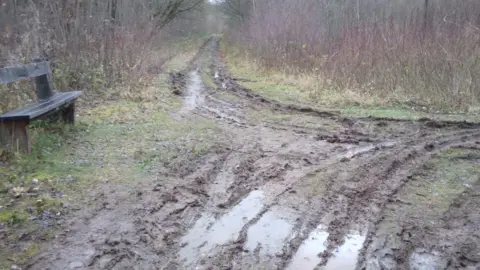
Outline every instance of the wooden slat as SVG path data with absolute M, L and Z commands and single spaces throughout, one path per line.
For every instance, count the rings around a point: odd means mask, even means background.
M 0 116 L 0 122 L 5 121 L 33 120 L 34 119 L 48 113 L 61 107 L 64 105 L 74 101 L 77 97 L 81 95 L 81 91 L 74 91 L 70 92 L 65 92 L 57 93 L 49 99 L 37 101 L 30 104 L 22 108 L 12 111 Z
M 0 69 L 0 85 L 14 82 L 43 75 L 50 74 L 51 70 L 48 61 L 43 61 L 45 62 L 32 63 L 24 65 L 7 67 Z

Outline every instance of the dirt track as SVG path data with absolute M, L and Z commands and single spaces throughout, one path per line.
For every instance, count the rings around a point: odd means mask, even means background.
M 180 119 L 194 115 L 215 119 L 229 139 L 230 145 L 219 146 L 217 151 L 205 156 L 190 167 L 174 173 L 159 176 L 159 181 L 141 183 L 134 189 L 105 186 L 98 193 L 93 207 L 81 211 L 69 224 L 69 231 L 45 252 L 31 261 L 30 269 L 83 269 L 244 269 L 477 269 L 480 265 L 480 239 L 479 224 L 480 188 L 478 181 L 455 198 L 446 211 L 424 224 L 408 216 L 388 229 L 385 221 L 389 215 L 401 216 L 401 206 L 416 203 L 404 201 L 397 195 L 407 183 L 428 170 L 424 165 L 443 150 L 461 147 L 478 151 L 480 139 L 480 126 L 466 123 L 440 122 L 427 119 L 420 121 L 404 121 L 368 118 L 360 119 L 346 118 L 334 111 L 318 111 L 310 108 L 283 104 L 266 99 L 241 86 L 229 75 L 219 55 L 218 41 L 212 40 L 200 52 L 185 72 L 171 77 L 172 83 L 184 97 L 186 103 L 176 116 Z M 252 115 L 251 111 L 293 115 L 297 119 L 314 116 L 316 126 L 283 124 Z M 207 68 L 218 89 L 209 89 L 202 81 L 200 74 Z M 227 99 L 222 92 L 232 96 Z

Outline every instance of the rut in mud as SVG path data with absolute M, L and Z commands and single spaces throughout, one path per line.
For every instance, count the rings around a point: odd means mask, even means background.
M 97 268 L 104 269 L 129 269 L 133 266 L 139 269 L 409 269 L 454 269 L 480 266 L 480 240 L 478 207 L 480 203 L 479 183 L 472 186 L 455 199 L 447 212 L 428 227 L 413 226 L 407 221 L 399 225 L 395 234 L 385 233 L 382 226 L 388 208 L 400 202 L 396 195 L 408 182 L 424 169 L 424 165 L 441 151 L 462 147 L 477 149 L 480 139 L 480 127 L 470 123 L 438 122 L 427 119 L 420 121 L 402 121 L 370 118 L 360 119 L 346 118 L 334 111 L 319 111 L 308 107 L 289 105 L 266 99 L 239 85 L 236 79 L 230 77 L 219 55 L 218 40 L 211 40 L 200 52 L 191 66 L 180 75 L 172 76 L 172 81 L 182 80 L 184 86 L 178 94 L 183 95 L 185 102 L 179 113 L 182 117 L 197 115 L 215 120 L 228 136 L 230 145 L 219 146 L 217 151 L 192 164 L 190 169 L 167 175 L 159 175 L 157 179 L 143 183 L 133 190 L 107 187 L 98 192 L 93 209 L 85 209 L 69 225 L 69 230 L 54 247 L 30 262 L 31 269 Z M 297 118 L 314 117 L 319 128 L 277 123 L 264 119 L 252 119 L 251 111 L 293 115 Z M 207 70 L 218 89 L 207 88 L 200 76 L 201 70 Z M 221 92 L 234 96 L 227 99 Z

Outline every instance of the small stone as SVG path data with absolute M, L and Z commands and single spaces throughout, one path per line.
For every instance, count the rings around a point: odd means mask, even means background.
M 109 238 L 104 242 L 108 245 L 111 246 L 115 246 L 119 244 L 120 244 L 121 240 L 121 238 L 116 236 L 113 236 Z
M 82 262 L 78 261 L 74 261 L 69 263 L 69 268 L 72 269 L 76 269 L 84 266 L 84 264 Z
M 21 268 L 16 265 L 12 265 L 11 268 L 13 270 L 21 270 Z
M 39 180 L 35 178 L 33 179 L 32 179 L 31 183 L 34 184 L 38 184 Z
M 166 248 L 165 246 L 166 245 L 161 242 L 158 242 L 154 244 L 154 249 L 157 254 L 162 254 L 164 253 Z
M 155 192 L 161 191 L 162 187 L 162 185 L 161 184 L 157 184 L 153 189 L 154 193 Z
M 340 161 L 340 162 L 345 163 L 345 162 L 349 162 L 351 160 L 347 157 L 343 157 Z
M 149 240 L 149 236 L 145 234 L 140 236 L 140 241 L 145 242 L 143 243 L 148 243 Z
M 424 149 L 430 152 L 434 150 L 435 149 L 435 145 L 431 143 L 427 144 L 424 146 Z

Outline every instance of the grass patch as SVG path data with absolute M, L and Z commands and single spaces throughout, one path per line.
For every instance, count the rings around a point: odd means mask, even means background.
M 182 99 L 172 94 L 167 80 L 168 75 L 164 73 L 160 75 L 142 89 L 122 92 L 118 98 L 98 101 L 95 107 L 80 107 L 78 121 L 74 127 L 60 123 L 40 122 L 33 123 L 31 131 L 32 153 L 28 155 L 18 154 L 13 155 L 5 162 L 0 164 L 0 222 L 5 229 L 6 240 L 0 243 L 0 269 L 8 268 L 13 264 L 22 264 L 37 252 L 37 247 L 30 240 L 20 241 L 19 237 L 26 232 L 30 235 L 36 235 L 32 239 L 48 239 L 56 228 L 56 219 L 67 214 L 72 209 L 88 199 L 88 195 L 106 180 L 111 185 L 120 185 L 133 186 L 156 179 L 161 172 L 186 172 L 202 156 L 216 149 L 222 139 L 222 134 L 213 121 L 194 117 L 184 120 L 177 119 L 175 113 L 182 105 Z M 192 56 L 193 51 L 173 61 L 169 68 L 183 68 L 180 63 L 185 64 L 187 58 Z M 6 157 L 2 150 L 0 162 Z
M 426 105 L 416 102 L 411 96 L 399 91 L 387 96 L 360 89 L 339 89 L 333 86 L 330 81 L 314 73 L 301 73 L 285 71 L 278 69 L 266 69 L 260 65 L 258 61 L 227 46 L 222 42 L 221 50 L 225 61 L 232 76 L 248 80 L 239 82 L 240 84 L 265 97 L 279 102 L 306 105 L 319 108 L 339 108 L 346 116 L 361 117 L 384 117 L 400 119 L 417 119 L 425 117 L 440 120 L 480 122 L 480 115 L 477 109 L 472 109 L 468 113 L 460 112 L 452 112 L 447 108 Z
M 338 121 L 334 121 L 326 118 L 320 118 L 315 116 L 309 115 L 301 115 L 295 114 L 283 113 L 272 111 L 262 111 L 250 110 L 248 115 L 250 121 L 257 123 L 262 121 L 271 122 L 271 123 L 289 126 L 295 126 L 314 129 L 329 131 L 333 132 L 338 130 L 342 127 Z
M 233 77 L 243 78 L 247 80 L 238 83 L 262 95 L 267 98 L 286 103 L 310 103 L 314 102 L 309 98 L 309 92 L 304 79 L 298 79 L 294 77 L 274 72 L 268 72 L 264 70 L 252 60 L 240 58 L 234 54 L 229 54 L 227 50 L 225 60 L 228 66 L 229 70 Z
M 395 212 L 391 212 L 390 218 L 395 220 L 400 221 L 406 216 L 414 218 L 420 222 L 427 222 L 438 219 L 444 212 L 448 210 L 453 201 L 462 193 L 472 185 L 479 181 L 480 169 L 480 152 L 475 150 L 451 149 L 442 152 L 434 157 L 431 161 L 424 165 L 423 169 L 412 178 L 398 194 L 398 198 L 402 201 L 412 203 L 409 205 L 397 205 Z
M 405 227 L 405 225 L 413 225 L 420 228 L 427 228 L 437 225 L 456 198 L 473 185 L 478 183 L 480 170 L 480 152 L 473 150 L 450 149 L 442 152 L 438 154 L 418 171 L 398 193 L 394 202 L 387 204 L 385 215 L 385 219 L 378 225 L 377 234 L 378 238 L 387 237 L 393 234 L 400 235 Z
M 12 226 L 22 224 L 27 221 L 27 220 L 29 216 L 26 212 L 19 210 L 3 210 L 5 211 L 0 211 L 0 224 L 6 224 L 10 226 Z
M 480 116 L 473 114 L 434 114 L 430 113 L 411 110 L 403 108 L 370 108 L 350 107 L 340 109 L 340 111 L 343 115 L 351 117 L 365 117 L 388 118 L 408 120 L 417 120 L 423 118 L 428 118 L 437 120 L 442 121 L 459 121 L 480 122 Z
M 202 70 L 200 74 L 202 81 L 207 87 L 212 89 L 215 90 L 217 89 L 217 86 L 212 77 L 208 71 L 204 69 L 205 70 Z

